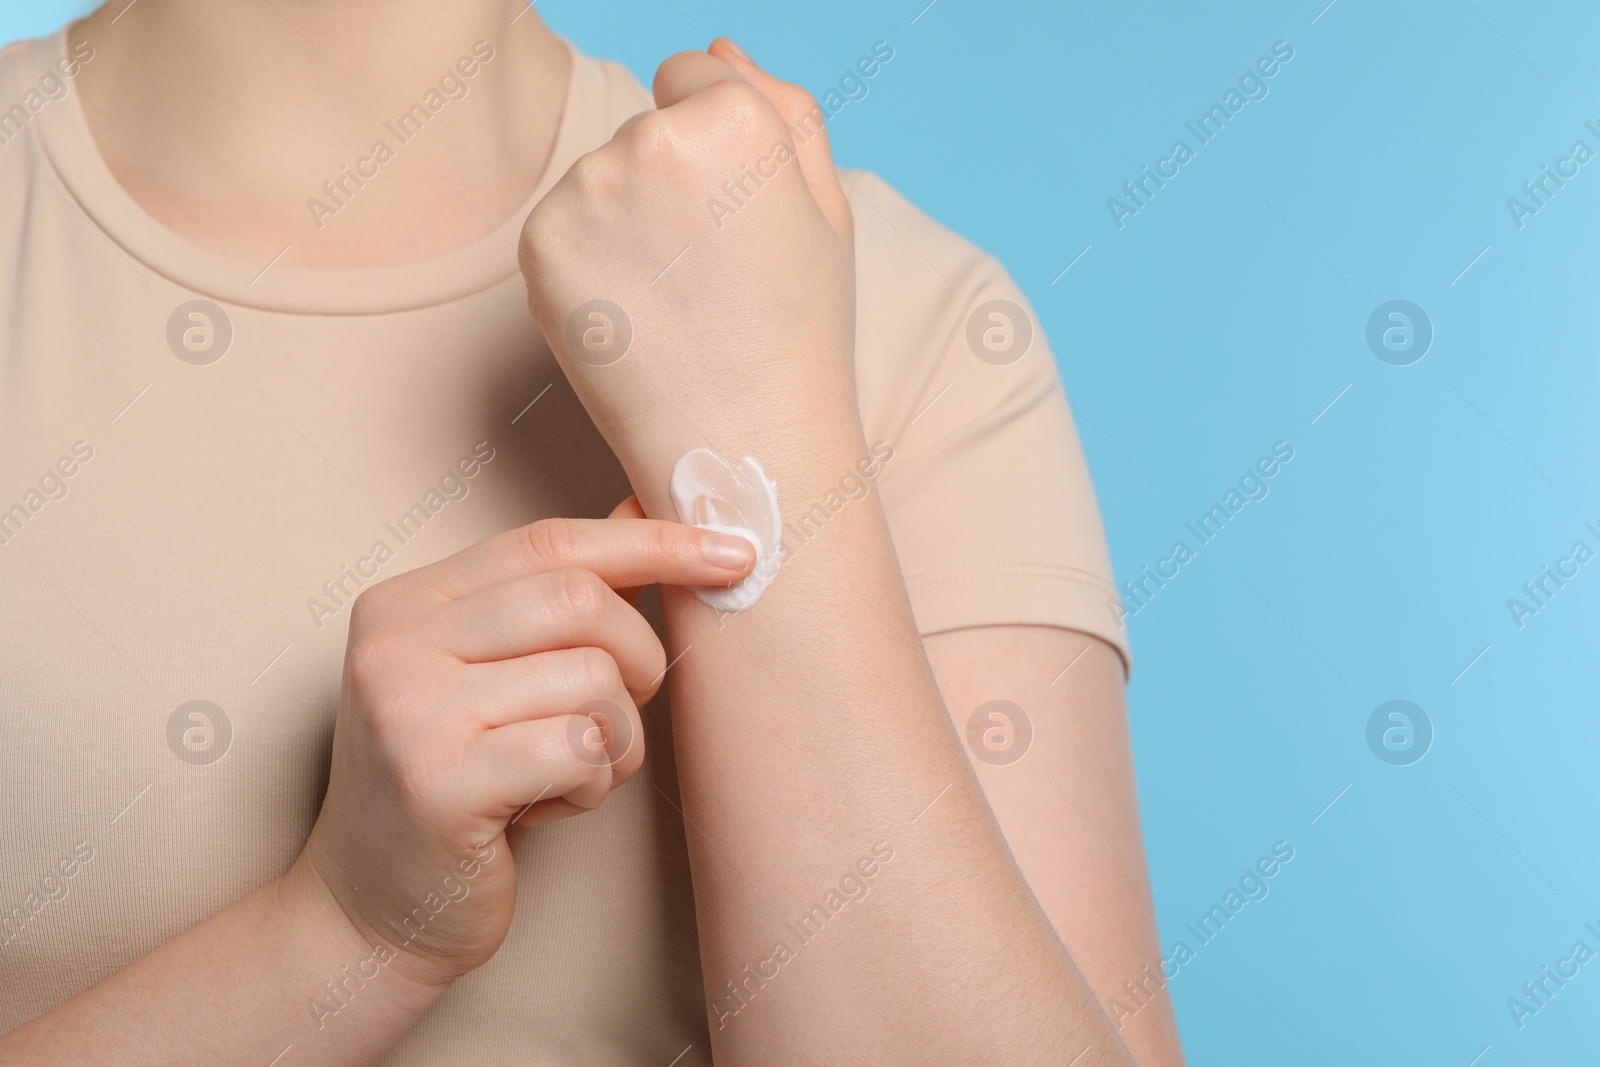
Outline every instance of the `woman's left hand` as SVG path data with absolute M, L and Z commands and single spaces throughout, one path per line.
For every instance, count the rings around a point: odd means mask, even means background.
M 751 451 L 764 461 L 826 444 L 852 448 L 860 433 L 854 390 L 854 264 L 852 215 L 832 162 L 823 113 L 806 90 L 768 76 L 723 38 L 707 52 L 681 52 L 660 65 L 653 90 L 658 108 L 627 121 L 606 145 L 580 158 L 532 212 L 523 228 L 519 251 L 533 315 L 592 418 L 621 459 L 649 514 L 663 514 L 670 466 L 685 450 L 699 445 L 733 457 Z

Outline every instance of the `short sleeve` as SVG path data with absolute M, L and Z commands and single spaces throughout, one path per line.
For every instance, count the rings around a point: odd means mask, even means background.
M 858 281 L 857 382 L 868 442 L 887 455 L 877 481 L 918 625 L 924 635 L 970 627 L 1009 624 L 1056 626 L 1097 636 L 1118 650 L 1127 668 L 1131 657 L 1093 487 L 1051 350 L 1024 295 L 996 260 L 931 220 L 873 174 L 841 173 L 855 215 Z

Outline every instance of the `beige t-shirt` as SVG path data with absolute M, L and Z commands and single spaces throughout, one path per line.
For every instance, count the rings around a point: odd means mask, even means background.
M 631 490 L 529 318 L 513 246 L 523 216 L 561 173 L 652 99 L 622 66 L 577 57 L 549 172 L 521 209 L 477 242 L 440 258 L 401 267 L 339 272 L 240 262 L 197 248 L 155 222 L 121 189 L 95 150 L 59 36 L 0 51 L 0 102 L 21 101 L 24 114 L 0 114 L 0 996 L 0 1032 L 10 1031 L 108 976 L 285 870 L 300 850 L 325 788 L 350 596 L 360 585 L 432 562 L 504 529 L 549 516 L 602 516 Z M 880 492 L 922 633 L 991 624 L 1043 624 L 1091 632 L 1127 654 L 1094 496 L 1051 355 L 1019 291 L 994 260 L 928 219 L 871 173 L 845 173 L 857 226 L 859 395 L 868 438 L 893 450 L 874 486 L 845 486 L 823 506 L 838 510 L 852 491 Z M 498 954 L 428 1011 L 385 1064 L 625 1064 L 710 1063 L 683 824 L 680 819 L 665 695 L 646 709 L 646 767 L 598 811 L 534 830 L 518 855 L 519 901 L 513 929 Z

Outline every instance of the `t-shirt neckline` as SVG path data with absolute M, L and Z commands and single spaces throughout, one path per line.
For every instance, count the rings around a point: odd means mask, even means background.
M 287 313 L 349 315 L 397 312 L 450 302 L 499 284 L 518 273 L 516 246 L 523 218 L 581 154 L 605 140 L 605 80 L 599 65 L 558 36 L 570 57 L 568 82 L 549 161 L 535 188 L 510 217 L 476 241 L 438 257 L 398 266 L 344 269 L 298 268 L 247 262 L 197 246 L 149 215 L 118 182 L 95 144 L 78 92 L 72 92 L 33 123 L 50 165 L 84 214 L 122 251 L 163 277 L 200 295 L 241 306 Z M 30 82 L 68 55 L 67 27 L 51 37 L 38 40 L 29 52 Z

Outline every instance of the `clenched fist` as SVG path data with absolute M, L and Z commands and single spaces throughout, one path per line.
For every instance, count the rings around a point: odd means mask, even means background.
M 671 515 L 664 493 L 671 465 L 687 448 L 704 447 L 735 458 L 746 451 L 762 456 L 806 446 L 818 431 L 851 440 L 860 432 L 853 385 L 854 271 L 852 215 L 832 162 L 822 113 L 807 92 L 764 73 L 733 45 L 720 39 L 709 52 L 682 52 L 660 65 L 653 87 L 657 108 L 627 121 L 607 144 L 581 158 L 533 209 L 521 233 L 520 252 L 532 314 L 592 417 L 620 458 L 649 515 Z

